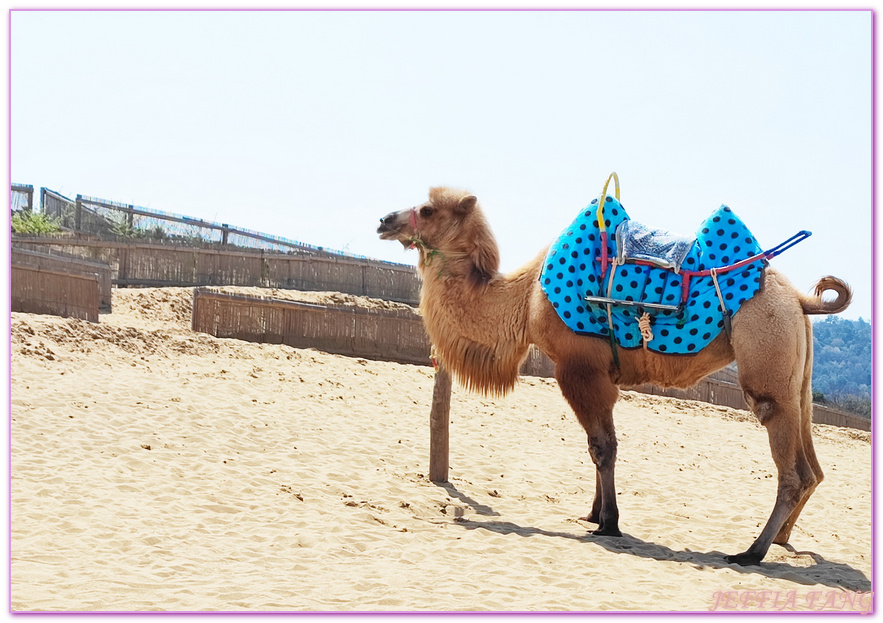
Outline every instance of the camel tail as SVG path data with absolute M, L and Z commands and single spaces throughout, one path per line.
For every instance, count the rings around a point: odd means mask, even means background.
M 835 314 L 844 311 L 850 304 L 852 297 L 852 290 L 848 284 L 841 279 L 831 276 L 825 276 L 816 283 L 813 296 L 801 296 L 802 307 L 805 314 Z M 823 293 L 830 290 L 837 293 L 837 298 L 829 302 L 822 299 Z

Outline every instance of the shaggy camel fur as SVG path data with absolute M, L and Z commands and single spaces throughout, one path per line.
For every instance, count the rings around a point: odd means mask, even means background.
M 642 349 L 619 349 L 620 366 L 616 367 L 608 339 L 575 335 L 560 319 L 540 288 L 539 276 L 546 252 L 510 275 L 498 275 L 499 256 L 497 244 L 473 194 L 443 187 L 431 189 L 427 203 L 382 217 L 378 232 L 383 239 L 396 240 L 419 250 L 418 269 L 423 279 L 420 307 L 427 331 L 443 362 L 465 387 L 489 394 L 504 394 L 513 388 L 530 345 L 535 344 L 553 360 L 561 391 L 587 433 L 589 451 L 596 468 L 596 489 L 588 521 L 599 524 L 595 535 L 620 536 L 613 470 L 618 447 L 612 418 L 619 386 L 652 383 L 662 386 L 688 387 L 735 360 L 746 401 L 768 432 L 772 454 L 778 470 L 778 489 L 774 509 L 762 532 L 746 552 L 727 557 L 728 562 L 759 565 L 772 543 L 786 544 L 798 516 L 823 476 L 812 445 L 812 327 L 806 314 L 832 314 L 846 309 L 852 294 L 846 282 L 827 276 L 817 283 L 813 297 L 798 292 L 783 275 L 767 267 L 761 289 L 733 318 L 731 338 L 724 331 L 696 355 L 665 355 Z M 834 290 L 837 299 L 824 302 L 822 292 Z

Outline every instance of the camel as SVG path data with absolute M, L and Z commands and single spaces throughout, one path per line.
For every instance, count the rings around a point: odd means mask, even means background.
M 532 261 L 508 275 L 499 274 L 499 249 L 475 194 L 447 187 L 431 188 L 428 202 L 384 216 L 377 231 L 381 239 L 398 241 L 419 251 L 418 271 L 422 279 L 420 308 L 428 334 L 441 360 L 462 386 L 485 394 L 502 395 L 513 389 L 531 343 L 548 355 L 555 364 L 555 379 L 587 435 L 589 452 L 595 467 L 596 487 L 589 515 L 581 519 L 599 525 L 594 536 L 621 537 L 613 471 L 618 450 L 612 411 L 621 387 L 651 383 L 666 387 L 689 387 L 735 360 L 745 400 L 768 433 L 771 452 L 778 471 L 777 495 L 773 511 L 759 536 L 745 552 L 725 557 L 730 564 L 759 565 L 773 543 L 787 545 L 794 524 L 823 475 L 812 444 L 812 326 L 806 314 L 835 314 L 846 309 L 853 293 L 844 281 L 830 276 L 819 280 L 812 295 L 802 294 L 776 269 L 765 268 L 761 288 L 733 317 L 730 335 L 723 331 L 699 352 L 689 355 L 667 355 L 640 348 L 619 349 L 618 366 L 609 339 L 574 334 L 562 321 L 541 289 L 539 276 L 547 254 L 545 249 Z M 836 292 L 835 300 L 822 300 L 824 291 Z

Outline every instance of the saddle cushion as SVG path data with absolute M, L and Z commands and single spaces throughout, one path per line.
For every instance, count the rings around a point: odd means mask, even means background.
M 617 227 L 616 234 L 619 263 L 624 263 L 628 260 L 638 260 L 649 261 L 660 267 L 678 271 L 696 239 L 695 237 L 680 236 L 664 230 L 652 229 L 632 220 L 625 220 Z
M 585 301 L 586 296 L 608 297 L 608 283 L 601 274 L 601 236 L 597 221 L 597 198 L 562 233 L 549 250 L 540 277 L 541 286 L 562 321 L 577 334 L 610 338 L 606 304 Z M 613 333 L 617 343 L 624 348 L 638 348 L 644 343 L 637 321 L 645 311 L 651 316 L 651 329 L 654 337 L 646 344 L 649 349 L 666 354 L 693 354 L 705 348 L 724 328 L 723 315 L 712 277 L 691 277 L 684 305 L 680 311 L 659 310 L 618 304 L 612 304 Z M 699 271 L 728 266 L 758 254 L 762 251 L 753 235 L 729 207 L 722 205 L 700 226 L 694 242 L 681 263 L 682 271 Z M 681 302 L 683 273 L 628 262 L 615 268 L 610 298 L 625 301 L 677 306 Z M 740 268 L 718 275 L 718 283 L 731 316 L 760 289 L 765 261 L 758 260 Z M 606 197 L 604 210 L 609 260 L 618 256 L 615 232 L 630 217 L 615 198 Z

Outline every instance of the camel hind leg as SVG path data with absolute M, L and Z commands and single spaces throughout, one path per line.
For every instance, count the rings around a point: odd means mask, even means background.
M 763 559 L 772 543 L 786 541 L 800 512 L 821 478 L 821 471 L 811 442 L 811 389 L 807 379 L 811 372 L 811 329 L 798 304 L 782 284 L 768 281 L 767 291 L 746 303 L 734 322 L 732 343 L 739 368 L 739 378 L 749 406 L 767 430 L 772 456 L 778 471 L 778 484 L 775 505 L 766 525 L 749 549 L 740 554 L 726 557 L 728 561 L 740 564 L 757 564 Z
M 812 386 L 813 353 L 812 346 L 812 326 L 810 320 L 805 317 L 807 344 L 807 352 L 801 397 L 801 440 L 804 454 L 815 476 L 815 481 L 807 491 L 802 499 L 783 525 L 773 542 L 777 544 L 783 545 L 789 542 L 791 532 L 802 510 L 812 494 L 824 478 L 824 474 L 816 456 L 812 439 L 812 419 L 813 415 Z

